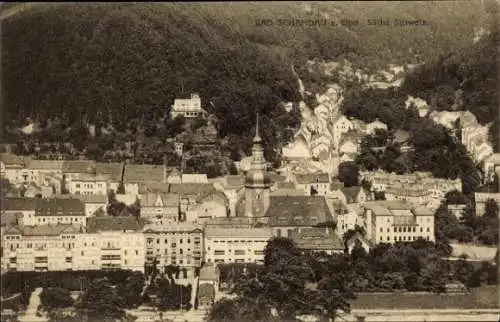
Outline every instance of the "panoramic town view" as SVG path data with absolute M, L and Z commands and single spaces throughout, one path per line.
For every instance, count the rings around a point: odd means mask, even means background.
M 164 3 L 0 3 L 2 80 L 0 124 L 1 322 L 40 322 L 149 322 L 428 321 L 500 321 L 499 273 L 500 163 L 498 73 L 498 1 Z

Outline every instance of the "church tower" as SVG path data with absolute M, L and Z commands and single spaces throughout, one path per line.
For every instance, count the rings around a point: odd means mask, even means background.
M 253 141 L 251 166 L 245 177 L 245 217 L 264 217 L 269 207 L 271 181 L 266 168 L 266 161 L 264 157 L 264 150 L 262 144 L 262 140 L 259 134 L 259 118 L 257 113 L 256 134 Z

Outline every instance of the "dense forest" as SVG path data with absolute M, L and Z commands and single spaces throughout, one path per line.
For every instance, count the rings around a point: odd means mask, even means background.
M 296 77 L 292 72 L 292 63 L 302 77 L 307 59 L 334 60 L 348 59 L 355 67 L 374 70 L 386 67 L 388 63 L 421 63 L 457 49 L 471 42 L 475 29 L 488 20 L 488 11 L 483 7 L 463 2 L 459 11 L 455 4 L 446 2 L 394 3 L 389 6 L 378 4 L 335 3 L 287 4 L 276 3 L 214 4 L 54 4 L 37 6 L 2 21 L 2 66 L 4 78 L 2 84 L 2 116 L 5 141 L 19 140 L 18 128 L 34 120 L 39 121 L 43 131 L 36 135 L 39 141 L 55 140 L 76 143 L 81 146 L 96 145 L 113 149 L 113 142 L 123 142 L 136 139 L 138 129 L 149 129 L 145 134 L 155 142 L 152 150 L 158 151 L 157 144 L 172 136 L 168 112 L 174 98 L 198 91 L 206 109 L 217 117 L 218 135 L 227 139 L 226 149 L 234 160 L 249 152 L 256 111 L 261 113 L 262 135 L 266 143 L 266 158 L 275 162 L 279 145 L 289 140 L 300 119 L 298 112 L 287 113 L 278 103 L 300 100 Z M 255 22 L 260 19 L 288 19 L 292 18 L 338 20 L 343 19 L 358 20 L 360 24 L 347 26 L 288 27 L 284 26 L 257 26 Z M 367 18 L 426 19 L 427 25 L 417 27 L 367 26 Z M 96 137 L 89 135 L 88 123 L 111 130 L 112 134 L 95 133 Z M 474 21 L 475 25 L 466 24 L 462 21 Z

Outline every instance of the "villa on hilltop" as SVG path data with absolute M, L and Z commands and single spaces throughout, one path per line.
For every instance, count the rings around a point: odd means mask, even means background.
M 199 116 L 205 117 L 209 114 L 201 107 L 201 100 L 198 94 L 192 93 L 190 98 L 184 99 L 186 98 L 180 99 L 175 99 L 174 103 L 171 107 L 170 115 L 172 119 L 176 118 L 177 116 L 181 115 L 186 118 L 195 118 Z

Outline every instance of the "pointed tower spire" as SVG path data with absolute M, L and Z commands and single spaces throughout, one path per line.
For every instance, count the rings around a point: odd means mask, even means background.
M 260 143 L 262 141 L 260 136 L 259 133 L 259 112 L 257 112 L 256 117 L 256 132 L 255 136 L 253 140 L 254 143 Z

